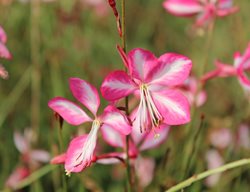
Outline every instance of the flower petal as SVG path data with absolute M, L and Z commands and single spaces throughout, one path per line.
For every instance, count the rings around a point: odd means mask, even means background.
M 188 123 L 190 120 L 190 109 L 189 104 L 187 98 L 180 93 L 180 92 L 173 90 L 166 90 L 164 91 L 155 93 L 151 93 L 156 106 L 160 112 L 164 119 L 164 123 L 170 125 L 178 125 Z
M 0 77 L 4 79 L 7 79 L 8 77 L 8 73 L 2 65 L 0 63 Z
M 149 83 L 154 84 L 172 86 L 179 85 L 185 81 L 188 77 L 192 67 L 192 61 L 186 57 L 178 54 L 170 53 L 168 53 L 161 56 L 158 61 L 159 61 L 158 65 L 152 70 L 148 77 L 148 80 L 152 82 Z
M 117 109 L 113 106 L 110 105 L 106 107 L 102 116 L 100 117 L 102 122 L 107 125 L 110 126 L 120 132 L 121 134 L 126 135 L 130 134 L 131 130 L 131 127 L 128 120 L 124 114 L 123 114 Z
M 48 104 L 49 107 L 56 112 L 66 121 L 70 124 L 75 125 L 79 125 L 85 122 L 90 121 L 91 121 L 91 119 L 82 109 L 72 102 L 65 99 L 61 97 L 56 97 L 52 99 L 51 99 Z
M 144 141 L 140 147 L 140 151 L 141 151 L 157 147 L 158 146 L 165 141 L 168 135 L 169 129 L 170 131 L 170 126 L 165 124 L 164 124 L 159 127 L 159 131 L 158 129 L 155 129 L 156 132 L 152 131 L 149 132 L 144 139 Z M 156 138 L 155 135 L 157 133 L 160 136 Z
M 51 159 L 50 163 L 53 164 L 64 164 L 66 159 L 66 153 L 65 153 L 58 155 Z
M 48 162 L 49 162 L 50 158 L 50 156 L 48 152 L 43 150 L 32 150 L 30 153 L 31 158 L 36 161 L 45 163 Z
M 69 79 L 70 87 L 72 93 L 77 100 L 78 100 L 85 106 L 86 106 L 95 116 L 100 104 L 100 101 L 97 89 L 93 86 L 87 82 L 81 79 L 77 78 L 71 78 Z
M 111 127 L 106 124 L 104 124 L 101 128 L 102 136 L 103 134 L 103 139 L 110 145 L 114 147 L 121 147 L 121 148 L 125 147 L 125 139 L 124 135 L 121 135 L 121 133 L 117 131 L 117 130 L 112 127 Z
M 91 159 L 90 162 L 83 161 L 84 157 L 83 156 L 83 149 L 87 139 L 88 135 L 83 135 L 75 138 L 71 141 L 67 150 L 66 155 L 65 165 L 65 169 L 68 175 L 71 172 L 79 172 L 83 170 L 83 169 L 91 164 Z
M 1 26 L 0 27 L 0 43 L 1 41 L 4 45 L 7 41 L 7 36 L 5 32 Z
M 8 187 L 12 189 L 15 189 L 17 187 L 21 180 L 22 180 L 27 177 L 30 173 L 31 172 L 27 169 L 29 168 L 23 167 L 17 167 L 11 174 L 7 180 L 5 184 Z
M 128 57 L 129 71 L 132 77 L 137 79 L 143 81 L 145 80 L 148 74 L 157 63 L 157 59 L 150 51 L 139 48 L 137 48 L 132 50 L 128 53 Z
M 12 57 L 9 51 L 4 44 L 0 42 L 0 58 L 11 59 Z
M 136 88 L 135 84 L 134 84 L 129 76 L 123 71 L 113 71 L 115 72 L 111 72 L 105 79 L 102 84 L 101 89 L 102 96 L 106 99 L 110 101 L 114 101 L 127 96 L 133 92 Z
M 167 0 L 163 3 L 163 7 L 169 12 L 174 15 L 179 16 L 191 16 L 200 12 L 204 9 L 203 8 L 199 3 L 198 1 L 194 0 Z
M 24 138 L 26 137 L 24 137 L 18 132 L 14 132 L 14 141 L 16 148 L 20 151 L 18 152 L 25 153 L 29 150 L 30 145 L 29 147 L 29 142 Z

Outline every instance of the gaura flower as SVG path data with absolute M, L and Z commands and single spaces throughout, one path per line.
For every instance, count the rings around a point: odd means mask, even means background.
M 196 23 L 194 23 L 198 26 L 202 26 L 206 25 L 216 17 L 223 17 L 231 14 L 237 11 L 238 7 L 233 6 L 233 0 L 165 0 L 163 4 L 163 7 L 170 13 L 177 16 L 183 17 L 187 17 L 196 16 Z
M 18 165 L 13 171 L 7 179 L 5 183 L 5 186 L 10 188 L 14 190 L 19 183 L 19 182 L 29 176 L 32 171 L 30 168 L 32 167 L 33 169 L 39 167 L 41 163 L 45 163 L 49 161 L 50 157 L 48 152 L 44 150 L 38 149 L 33 149 L 31 145 L 32 145 L 33 132 L 29 129 L 25 129 L 24 133 L 23 135 L 18 132 L 14 132 L 14 142 L 16 147 L 21 154 L 21 165 Z
M 250 42 L 244 54 L 242 55 L 238 52 L 235 53 L 234 58 L 234 65 L 224 64 L 218 61 L 216 61 L 216 69 L 210 72 L 209 72 L 202 77 L 202 81 L 204 82 L 215 77 L 223 77 L 236 76 L 247 95 L 250 91 L 250 80 L 247 74 L 250 70 Z
M 229 146 L 232 142 L 233 141 L 233 137 L 231 132 L 230 129 L 226 128 L 221 128 L 213 130 L 211 134 L 210 135 L 210 141 L 213 146 L 219 149 L 224 149 Z
M 60 115 L 65 121 L 72 125 L 79 125 L 86 122 L 92 122 L 91 132 L 87 135 L 83 135 L 75 138 L 71 141 L 66 153 L 65 160 L 65 169 L 67 174 L 70 174 L 72 172 L 79 172 L 90 165 L 94 156 L 94 152 L 96 145 L 98 129 L 103 129 L 110 128 L 115 129 L 125 135 L 129 134 L 131 130 L 131 127 L 125 115 L 124 115 L 117 109 L 113 106 L 106 107 L 102 115 L 97 116 L 97 111 L 99 107 L 100 103 L 100 99 L 96 88 L 87 82 L 78 78 L 70 78 L 69 81 L 71 91 L 74 97 L 88 109 L 91 111 L 94 117 L 92 118 L 87 115 L 79 106 L 68 100 L 61 97 L 56 97 L 50 100 L 48 104 L 50 108 Z
M 136 129 L 132 129 L 131 135 L 129 143 L 129 153 L 130 162 L 134 164 L 137 176 L 138 176 L 140 185 L 144 187 L 148 185 L 151 181 L 153 177 L 153 173 L 155 164 L 153 159 L 143 157 L 139 154 L 143 151 L 151 149 L 156 147 L 163 143 L 166 139 L 170 128 L 168 125 L 163 125 L 159 131 L 159 134 L 161 134 L 161 137 L 157 139 L 154 138 L 154 132 L 147 132 L 141 133 Z M 125 136 L 121 134 L 117 131 L 113 129 L 109 128 L 102 130 L 102 134 L 105 141 L 110 145 L 116 148 L 121 148 L 125 151 L 126 147 L 126 140 Z M 105 164 L 110 164 L 119 163 L 119 161 L 116 157 L 119 157 L 125 160 L 126 158 L 126 152 L 124 152 L 115 152 L 105 155 L 109 157 L 109 158 L 104 158 L 97 160 L 98 163 Z M 115 158 L 110 158 L 111 156 Z
M 116 101 L 133 93 L 135 95 L 139 97 L 140 103 L 132 118 L 133 128 L 140 130 L 140 132 L 148 131 L 152 129 L 155 132 L 162 124 L 175 125 L 183 124 L 189 122 L 190 119 L 189 104 L 185 96 L 184 96 L 177 90 L 174 87 L 182 84 L 189 74 L 192 66 L 191 60 L 184 56 L 173 53 L 167 53 L 157 58 L 149 51 L 139 48 L 137 48 L 130 51 L 127 56 L 120 48 L 119 50 L 125 65 L 128 70 L 128 74 L 123 71 L 115 71 L 110 73 L 105 79 L 101 87 L 101 92 L 104 98 L 110 101 Z

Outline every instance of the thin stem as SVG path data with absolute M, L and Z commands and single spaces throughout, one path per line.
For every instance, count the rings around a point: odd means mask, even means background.
M 27 186 L 31 184 L 39 179 L 43 176 L 45 175 L 56 168 L 56 166 L 52 165 L 48 164 L 50 165 L 47 165 L 34 172 L 29 176 L 23 180 L 19 183 L 18 184 L 15 189 L 16 190 L 18 190 Z
M 219 173 L 224 172 L 231 169 L 245 165 L 250 164 L 250 158 L 246 159 L 244 159 L 233 162 L 214 169 L 208 170 L 197 175 L 195 175 L 184 181 L 172 187 L 165 192 L 175 192 L 187 187 L 191 185 L 195 182 L 203 179 L 209 176 Z
M 125 0 L 121 0 L 121 29 L 122 33 L 121 38 L 121 45 L 124 52 L 125 54 L 126 52 L 126 19 L 125 21 L 126 13 L 126 7 Z M 129 136 L 126 136 L 126 166 L 127 184 L 127 191 L 129 192 L 133 191 L 132 190 L 131 183 L 132 185 L 131 176 L 130 160 L 129 157 Z M 126 115 L 129 115 L 129 99 L 127 96 L 125 99 L 125 109 Z M 125 69 L 126 71 L 128 70 L 126 69 Z
M 39 131 L 40 113 L 40 84 L 41 78 L 40 69 L 41 71 L 40 64 L 40 28 L 39 30 L 40 23 L 39 25 L 40 17 L 40 0 L 32 0 L 31 3 L 31 14 L 30 18 L 31 26 L 30 33 L 31 37 L 30 42 L 31 53 L 32 73 L 31 80 L 32 78 L 31 91 L 31 95 L 32 93 L 31 100 L 31 125 L 36 135 L 39 135 Z

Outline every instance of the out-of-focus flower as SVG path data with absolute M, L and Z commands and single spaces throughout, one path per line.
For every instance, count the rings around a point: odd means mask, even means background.
M 81 0 L 81 4 L 82 2 L 83 6 L 86 6 L 92 8 L 93 8 L 96 15 L 102 17 L 102 16 L 106 16 L 108 13 L 109 9 L 107 1 L 109 0 Z
M 65 121 L 72 125 L 79 125 L 85 122 L 92 122 L 92 127 L 90 133 L 87 135 L 78 136 L 71 141 L 66 153 L 65 160 L 65 169 L 68 175 L 72 172 L 80 172 L 86 167 L 90 166 L 92 161 L 94 157 L 94 152 L 96 145 L 97 138 L 97 134 L 99 129 L 105 129 L 109 128 L 118 130 L 120 132 L 125 135 L 128 135 L 131 131 L 131 127 L 125 115 L 113 106 L 106 107 L 102 115 L 98 116 L 96 114 L 100 104 L 100 100 L 97 89 L 93 86 L 87 82 L 78 78 L 70 78 L 69 82 L 71 91 L 74 97 L 88 109 L 91 111 L 94 117 L 93 119 L 86 114 L 79 106 L 68 100 L 61 97 L 57 97 L 50 100 L 48 104 L 50 108 L 60 115 Z
M 235 53 L 234 58 L 234 65 L 224 64 L 218 61 L 216 63 L 216 69 L 210 72 L 209 72 L 203 76 L 202 81 L 205 82 L 210 79 L 217 77 L 222 77 L 237 76 L 238 79 L 248 97 L 249 97 L 250 91 L 250 80 L 246 73 L 250 71 L 250 42 L 244 54 L 242 55 L 238 52 Z
M 23 135 L 18 132 L 14 132 L 14 142 L 16 147 L 21 154 L 21 164 L 23 164 L 16 167 L 16 168 L 11 174 L 8 178 L 5 184 L 7 188 L 8 187 L 12 189 L 15 189 L 19 182 L 28 176 L 31 172 L 30 168 L 35 169 L 33 168 L 38 168 L 40 165 L 40 163 L 45 163 L 49 161 L 50 160 L 50 156 L 48 152 L 44 150 L 38 149 L 33 149 L 32 146 L 33 133 L 31 129 L 26 129 Z
M 216 17 L 223 17 L 231 14 L 236 12 L 239 8 L 235 6 L 233 6 L 233 0 L 165 0 L 163 4 L 163 7 L 170 13 L 177 16 L 183 17 L 187 17 L 196 16 L 196 20 L 195 25 L 198 26 L 204 26 L 208 24 L 210 22 Z
M 131 139 L 129 142 L 129 156 L 130 160 L 134 160 L 135 170 L 136 168 L 136 173 L 139 179 L 140 185 L 144 187 L 148 185 L 151 181 L 153 177 L 154 166 L 155 166 L 153 159 L 149 158 L 144 158 L 140 156 L 140 152 L 157 147 L 165 141 L 168 135 L 170 127 L 164 124 L 165 127 L 162 126 L 160 130 L 159 129 L 160 137 L 155 139 L 153 132 L 147 132 L 141 133 L 136 129 L 132 129 L 131 135 Z M 126 147 L 126 139 L 124 135 L 122 135 L 117 131 L 113 129 L 108 128 L 106 129 L 102 129 L 102 134 L 105 141 L 110 145 L 114 147 L 120 147 L 125 151 Z M 119 157 L 125 160 L 126 158 L 126 153 L 124 152 L 114 152 L 106 155 L 110 157 L 97 160 L 98 163 L 109 164 L 117 163 L 120 161 L 115 157 Z M 110 158 L 112 156 L 115 158 Z
M 27 177 L 29 176 L 30 172 L 30 170 L 26 167 L 17 167 L 11 174 L 7 180 L 5 184 L 6 187 L 13 189 L 15 189 L 19 183 L 21 181 Z
M 0 27 L 0 58 L 9 59 L 13 58 L 12 57 L 10 53 L 5 44 L 6 44 L 7 40 L 7 36 L 5 32 L 1 26 Z M 8 78 L 8 73 L 2 65 L 0 63 L 0 77 L 4 79 Z
M 213 149 L 209 150 L 206 154 L 206 158 L 208 165 L 208 169 L 213 169 L 221 166 L 225 163 L 224 162 L 221 156 L 218 152 L 217 150 Z M 220 178 L 221 174 L 217 174 L 210 176 L 205 180 L 205 184 L 209 187 L 211 187 L 215 186 L 218 182 Z
M 163 124 L 174 125 L 178 125 L 186 123 L 190 121 L 190 113 L 188 100 L 174 87 L 181 84 L 186 80 L 189 75 L 192 65 L 191 60 L 184 56 L 173 53 L 167 53 L 157 58 L 149 51 L 139 48 L 137 48 L 130 51 L 127 56 L 120 48 L 119 50 L 125 65 L 127 67 L 129 74 L 123 71 L 115 71 L 110 73 L 105 79 L 101 87 L 101 91 L 104 98 L 110 101 L 116 101 L 133 93 L 135 96 L 139 96 L 140 100 L 139 106 L 136 110 L 134 115 L 131 119 L 133 123 L 133 128 L 140 130 L 141 133 L 152 129 L 155 133 Z
M 206 91 L 202 90 L 199 90 L 198 86 L 198 80 L 194 77 L 189 77 L 184 83 L 183 85 L 178 87 L 181 91 L 187 98 L 188 99 L 190 104 L 199 107 L 203 105 L 206 101 L 207 100 L 207 96 Z
M 225 128 L 219 128 L 221 129 L 217 129 L 213 131 L 210 135 L 210 141 L 213 146 L 217 148 L 224 149 L 229 146 L 232 141 L 233 140 L 231 131 L 229 129 Z
M 250 149 L 250 135 L 249 126 L 245 124 L 241 124 L 239 128 L 238 129 L 237 140 L 237 144 L 241 147 L 245 148 L 246 149 Z

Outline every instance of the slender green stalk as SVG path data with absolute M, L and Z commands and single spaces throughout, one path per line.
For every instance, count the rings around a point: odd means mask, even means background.
M 208 170 L 197 175 L 195 175 L 184 181 L 172 187 L 165 192 L 175 192 L 187 187 L 193 184 L 193 183 L 203 179 L 209 176 L 219 173 L 224 172 L 231 169 L 242 166 L 249 164 L 250 164 L 250 158 L 246 159 L 239 160 L 231 163 L 229 163 L 224 165 L 220 167 L 214 169 Z
M 126 14 L 126 7 L 125 0 L 121 0 L 121 29 L 122 33 L 121 40 L 121 45 L 124 52 L 126 53 L 126 18 L 125 20 Z M 132 187 L 131 172 L 129 156 L 129 136 L 126 136 L 126 157 L 127 155 L 126 162 L 126 166 L 127 184 L 127 191 L 130 192 L 132 191 Z M 125 99 L 125 107 L 126 115 L 129 115 L 129 100 L 127 96 Z M 128 70 L 126 69 L 125 69 L 126 71 Z
M 46 165 L 38 170 L 34 172 L 28 177 L 20 182 L 15 189 L 16 190 L 18 190 L 27 186 L 28 186 L 42 177 L 56 168 L 56 167 L 57 166 L 53 165 L 47 164 L 49 165 Z
M 31 126 L 34 130 L 37 135 L 39 134 L 40 110 L 40 84 L 41 78 L 40 69 L 41 71 L 40 64 L 40 28 L 39 30 L 40 23 L 39 25 L 40 17 L 40 0 L 32 0 L 31 3 L 31 10 L 30 23 L 31 21 L 30 38 L 31 59 L 32 67 L 32 73 L 31 80 L 32 78 L 31 85 Z
M 20 99 L 22 94 L 24 91 L 28 86 L 30 81 L 31 67 L 29 67 L 24 73 L 22 77 L 20 79 L 17 84 L 14 88 L 10 93 L 8 97 L 7 97 L 3 103 L 1 103 L 0 112 L 0 130 L 2 126 L 2 125 L 13 108 L 16 104 L 19 99 Z

